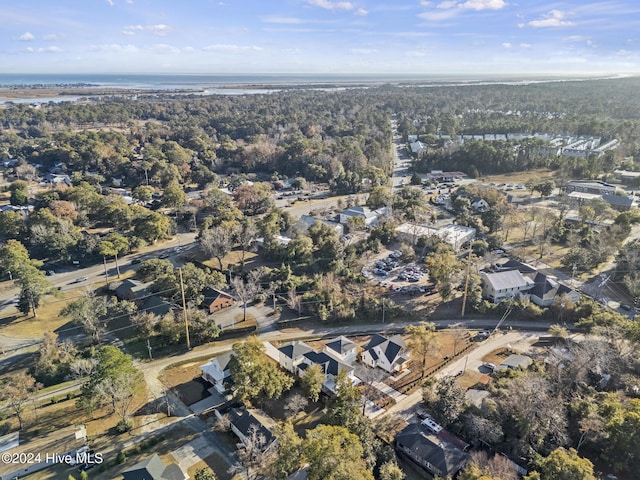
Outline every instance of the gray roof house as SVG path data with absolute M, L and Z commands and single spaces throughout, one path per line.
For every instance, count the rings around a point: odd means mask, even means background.
M 124 279 L 117 287 L 114 292 L 117 297 L 122 300 L 135 301 L 140 299 L 145 296 L 147 289 L 152 283 L 144 283 L 129 279 Z
M 465 466 L 469 459 L 469 455 L 456 446 L 435 433 L 422 424 L 411 424 L 397 434 L 395 438 L 395 447 L 398 452 L 434 476 L 444 477 L 448 476 L 453 477 Z
M 481 272 L 483 291 L 483 297 L 488 299 L 494 303 L 498 303 L 504 300 L 519 297 L 522 292 L 526 292 L 534 287 L 534 281 L 529 277 L 524 275 L 518 270 L 507 270 L 509 271 L 489 272 Z
M 325 344 L 325 351 L 329 354 L 337 357 L 341 362 L 350 363 L 356 360 L 358 345 L 353 342 L 344 336 L 341 336 L 326 343 Z
M 128 469 L 121 472 L 125 480 L 186 480 L 187 478 L 178 465 L 172 463 L 166 467 L 158 455 L 154 454 Z
M 302 231 L 307 231 L 315 222 L 320 222 L 331 227 L 335 230 L 339 237 L 342 237 L 344 234 L 344 226 L 339 223 L 333 222 L 328 220 L 320 219 L 312 216 L 306 215 L 302 215 L 299 220 L 294 227 Z
M 376 210 L 372 210 L 367 207 L 358 206 L 354 206 L 340 212 L 339 216 L 341 224 L 347 224 L 350 217 L 360 217 L 364 219 L 365 226 L 373 226 L 377 224 L 379 217 L 387 214 L 387 208 L 383 207 Z
M 407 367 L 411 360 L 405 350 L 405 343 L 400 335 L 396 335 L 390 338 L 387 338 L 378 334 L 374 334 L 364 349 L 361 355 L 361 361 L 365 364 L 373 368 L 378 367 L 390 373 L 400 371 Z
M 549 276 L 541 272 L 536 272 L 533 278 L 534 282 L 534 286 L 528 292 L 530 300 L 537 305 L 543 307 L 547 307 L 552 305 L 557 297 L 565 295 L 574 303 L 580 299 L 581 295 L 578 291 L 558 282 L 556 277 Z
M 273 434 L 262 422 L 249 412 L 246 408 L 242 407 L 243 408 L 232 408 L 228 413 L 231 425 L 231 429 L 242 442 L 246 444 L 255 430 L 256 434 L 264 437 L 264 443 L 262 446 L 263 451 L 269 448 L 275 439 Z
M 312 352 L 312 348 L 302 341 L 295 341 L 278 348 L 278 360 L 280 365 L 292 373 L 296 373 L 297 367 L 303 360 L 302 356 L 307 353 Z

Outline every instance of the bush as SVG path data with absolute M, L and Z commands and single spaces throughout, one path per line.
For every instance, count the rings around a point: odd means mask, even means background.
M 11 427 L 9 423 L 3 423 L 5 424 L 0 424 L 0 436 L 3 436 L 9 433 L 11 429 Z
M 118 433 L 124 433 L 130 431 L 133 427 L 133 422 L 129 419 L 125 419 L 127 420 L 122 420 L 117 424 L 116 429 Z
M 123 464 L 127 461 L 127 457 L 124 451 L 120 451 L 117 455 L 116 460 L 117 464 Z

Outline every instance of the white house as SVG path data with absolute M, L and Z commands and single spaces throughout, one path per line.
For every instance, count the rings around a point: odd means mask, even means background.
M 349 218 L 355 217 L 359 217 L 364 219 L 365 226 L 374 226 L 377 224 L 379 217 L 387 214 L 387 208 L 385 207 L 376 210 L 372 210 L 367 207 L 358 206 L 354 206 L 340 212 L 339 216 L 341 224 L 348 224 Z
M 556 277 L 546 275 L 540 272 L 536 272 L 534 279 L 534 285 L 528 293 L 532 302 L 541 307 L 547 307 L 552 305 L 557 297 L 565 295 L 567 299 L 574 303 L 580 299 L 581 295 L 578 291 L 574 290 L 567 286 L 558 282 Z
M 347 364 L 351 364 L 356 361 L 359 346 L 344 336 L 341 336 L 326 343 L 324 350 L 329 354 L 335 357 L 342 362 Z
M 498 303 L 507 299 L 512 299 L 517 297 L 531 289 L 534 285 L 534 281 L 517 270 L 507 270 L 509 271 L 491 272 L 481 272 L 482 283 L 483 287 L 483 297 L 488 299 L 494 303 Z
M 305 353 L 312 352 L 312 348 L 302 341 L 295 341 L 278 348 L 278 361 L 281 366 L 290 372 L 296 374 L 298 365 L 302 362 L 302 357 Z
M 309 366 L 316 365 L 320 365 L 325 376 L 325 380 L 323 386 L 324 391 L 332 394 L 336 392 L 335 377 L 344 370 L 354 386 L 361 381 L 355 376 L 354 367 L 336 359 L 324 351 L 312 351 L 306 353 L 301 356 L 301 360 L 297 368 L 297 374 L 301 377 Z
M 415 141 L 415 142 L 410 143 L 410 149 L 412 153 L 416 153 L 418 154 L 422 153 L 426 151 L 426 147 L 423 143 L 419 141 Z
M 206 364 L 200 366 L 202 373 L 202 378 L 207 381 L 213 384 L 213 385 L 218 392 L 222 394 L 227 393 L 223 383 L 230 375 L 229 363 L 232 357 L 232 352 L 228 352 L 214 358 Z
M 364 349 L 361 355 L 361 362 L 373 368 L 378 367 L 390 373 L 398 372 L 408 367 L 410 359 L 405 350 L 406 345 L 400 335 L 396 335 L 388 339 L 382 335 L 374 334 Z
M 487 212 L 490 208 L 489 204 L 482 198 L 478 197 L 471 200 L 471 208 L 473 212 L 478 213 Z

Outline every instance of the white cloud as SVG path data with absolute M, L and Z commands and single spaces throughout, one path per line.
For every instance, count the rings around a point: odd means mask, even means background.
M 24 33 L 18 37 L 19 40 L 24 41 L 31 41 L 35 40 L 35 36 L 30 32 L 26 32 Z
M 147 31 L 148 30 L 152 31 L 154 35 L 159 36 L 166 36 L 169 31 L 170 31 L 171 27 L 165 24 L 155 24 L 157 25 L 152 25 L 147 27 Z
M 170 45 L 164 44 L 156 44 L 151 47 L 151 51 L 154 53 L 159 54 L 176 54 L 180 53 L 180 49 L 177 48 Z
M 122 31 L 122 33 L 128 36 L 132 36 L 136 34 L 137 31 L 141 31 L 145 28 L 141 25 L 131 25 L 129 26 L 125 26 Z
M 502 47 L 506 49 L 510 49 L 512 46 L 512 44 L 508 42 L 504 42 L 503 44 L 502 42 Z
M 24 50 L 30 53 L 34 52 L 34 51 L 33 47 L 28 47 Z
M 296 55 L 302 53 L 302 50 L 298 48 L 287 48 L 289 49 L 285 49 L 281 50 L 282 53 L 287 54 L 292 54 Z
M 356 10 L 355 15 L 360 16 L 366 16 L 368 13 L 368 11 L 363 8 L 358 8 L 360 9 Z
M 37 49 L 37 52 L 44 53 L 57 53 L 61 51 L 62 50 L 58 47 L 54 46 L 51 46 L 47 47 L 42 47 Z
M 270 15 L 261 18 L 261 21 L 265 23 L 284 24 L 302 24 L 307 22 L 301 18 L 293 17 L 287 17 L 275 15 Z
M 114 5 L 114 1 L 112 0 L 106 0 L 109 5 L 113 7 Z
M 539 20 L 530 21 L 528 25 L 535 28 L 558 27 L 572 26 L 576 24 L 570 21 L 564 20 L 565 16 L 565 13 L 559 10 L 552 10 L 541 19 Z
M 411 50 L 413 51 L 408 51 L 404 52 L 404 55 L 408 57 L 416 57 L 420 58 L 428 56 L 426 55 L 428 54 L 424 51 L 420 50 Z
M 51 41 L 58 40 L 59 38 L 57 34 L 48 34 L 43 36 L 43 40 L 47 41 Z
M 182 51 L 185 53 L 192 53 L 196 51 L 197 50 L 193 47 L 191 46 L 187 46 L 182 49 Z
M 420 3 L 421 6 L 426 7 L 431 6 L 432 2 L 427 0 L 421 0 Z
M 459 5 L 459 7 L 465 9 L 469 9 L 478 11 L 485 10 L 499 10 L 503 8 L 508 4 L 503 0 L 469 0 Z
M 533 46 L 529 43 L 521 43 L 518 45 L 522 48 L 530 48 Z
M 251 45 L 251 46 L 238 45 L 230 44 L 215 44 L 207 46 L 202 49 L 209 52 L 214 52 L 219 53 L 236 55 L 242 53 L 263 51 L 261 47 Z
M 122 44 L 101 44 L 97 45 L 91 45 L 89 48 L 90 51 L 98 52 L 123 54 L 124 53 L 135 53 L 139 52 L 139 48 L 137 46 L 129 44 L 124 45 Z
M 453 0 L 446 0 L 444 1 L 443 1 L 437 5 L 437 8 L 442 9 L 448 9 L 457 6 L 457 1 Z
M 343 1 L 334 2 L 329 0 L 307 0 L 307 3 L 310 5 L 329 10 L 348 10 L 346 11 L 354 10 L 355 6 L 351 2 Z

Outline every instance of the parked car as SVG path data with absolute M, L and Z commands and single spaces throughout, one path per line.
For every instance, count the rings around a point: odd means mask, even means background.
M 142 260 L 139 258 L 135 258 L 130 261 L 130 263 L 131 265 L 140 264 Z
M 385 276 L 389 275 L 388 274 L 388 272 L 382 269 L 378 269 L 375 271 L 376 275 Z
M 167 252 L 162 253 L 159 257 L 160 259 L 164 259 L 169 258 L 170 254 Z
M 88 277 L 84 276 L 82 276 L 75 279 L 75 283 L 80 283 L 85 281 L 88 280 Z

